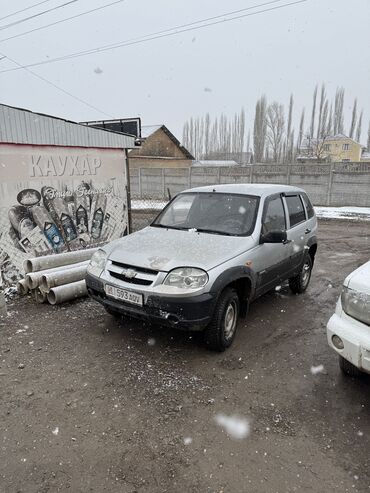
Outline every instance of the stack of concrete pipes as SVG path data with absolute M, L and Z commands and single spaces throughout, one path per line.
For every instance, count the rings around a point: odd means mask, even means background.
M 85 280 L 87 266 L 91 257 L 98 248 L 88 249 L 28 259 L 24 263 L 25 278 L 18 282 L 17 287 L 19 294 L 24 295 L 30 292 L 34 297 L 37 302 L 42 303 L 48 302 L 53 305 L 58 304 L 87 295 Z

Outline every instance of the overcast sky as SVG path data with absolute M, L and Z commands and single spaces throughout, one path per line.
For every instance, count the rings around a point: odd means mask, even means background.
M 308 0 L 304 3 L 147 42 L 57 63 L 34 67 L 33 71 L 115 118 L 140 116 L 143 124 L 166 124 L 181 140 L 183 123 L 192 116 L 201 116 L 207 112 L 216 117 L 222 112 L 231 115 L 243 106 L 246 111 L 247 128 L 253 126 L 255 100 L 264 92 L 269 101 L 276 100 L 287 105 L 290 93 L 294 92 L 296 121 L 303 105 L 310 113 L 313 89 L 316 83 L 325 83 L 330 97 L 338 86 L 345 87 L 346 128 L 349 120 L 354 97 L 358 97 L 359 107 L 364 109 L 362 142 L 366 144 L 366 136 L 370 115 L 370 0 Z M 4 28 L 7 24 L 67 2 L 67 0 L 51 0 L 35 8 L 0 21 L 0 52 L 24 65 L 133 38 L 263 3 L 269 0 L 229 0 L 225 2 L 210 0 L 140 0 L 126 0 L 107 8 L 58 25 L 7 41 L 3 39 L 109 3 L 115 0 L 77 0 L 70 5 L 28 21 Z M 23 70 L 0 74 L 0 102 L 78 121 L 109 118 L 102 113 L 82 104 Z M 35 4 L 37 0 L 2 1 L 0 17 Z M 15 67 L 14 63 L 4 58 L 0 63 L 0 70 Z M 290 3 L 295 0 L 283 0 L 256 10 Z

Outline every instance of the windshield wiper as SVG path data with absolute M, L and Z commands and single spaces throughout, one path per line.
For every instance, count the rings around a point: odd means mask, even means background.
M 224 232 L 218 230 L 206 229 L 200 228 L 196 228 L 196 231 L 199 232 L 205 233 L 222 235 L 229 236 L 239 236 L 237 235 L 232 233 Z
M 187 230 L 188 228 L 172 226 L 168 225 L 164 225 L 159 223 L 152 223 L 151 225 L 152 227 L 156 227 L 168 229 L 183 230 Z

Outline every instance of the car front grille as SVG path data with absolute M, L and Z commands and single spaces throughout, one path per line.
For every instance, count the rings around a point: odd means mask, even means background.
M 148 286 L 152 285 L 158 275 L 158 271 L 154 270 L 130 265 L 122 263 L 115 261 L 108 261 L 107 272 L 114 278 L 133 285 L 137 285 Z

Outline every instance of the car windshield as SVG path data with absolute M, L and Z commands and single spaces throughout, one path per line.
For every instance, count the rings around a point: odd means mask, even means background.
M 259 198 L 255 196 L 236 194 L 212 192 L 208 193 L 203 192 L 201 193 L 187 193 L 178 195 L 161 213 L 152 224 L 152 226 L 174 229 L 191 230 L 208 233 L 237 236 L 246 236 L 251 234 L 254 228 L 255 220 L 258 207 Z

